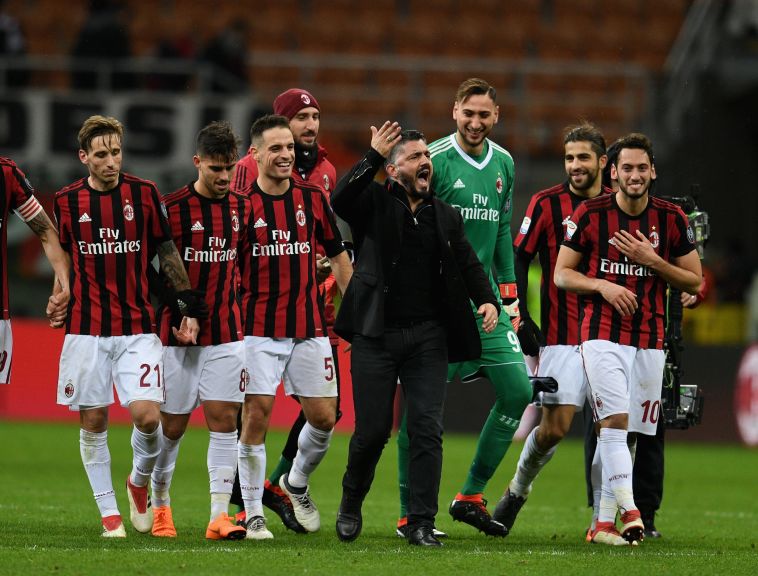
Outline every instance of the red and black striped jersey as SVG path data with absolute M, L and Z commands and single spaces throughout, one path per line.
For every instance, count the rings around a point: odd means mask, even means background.
M 579 343 L 579 323 L 581 300 L 579 295 L 558 288 L 553 281 L 553 275 L 558 252 L 565 236 L 566 223 L 579 205 L 587 199 L 571 192 L 568 182 L 563 183 L 541 191 L 532 196 L 514 244 L 517 253 L 525 256 L 529 261 L 538 255 L 542 273 L 540 295 L 540 327 L 546 339 L 546 345 L 575 345 Z M 604 187 L 602 193 L 611 194 L 611 190 Z
M 208 318 L 200 320 L 200 332 L 197 339 L 198 346 L 214 345 L 241 340 L 243 336 L 242 318 L 237 297 L 237 265 L 240 247 L 249 213 L 250 201 L 246 196 L 233 192 L 220 199 L 207 198 L 197 193 L 192 183 L 164 197 L 164 201 L 173 238 L 185 267 L 192 288 L 203 292 L 210 313 Z M 178 326 L 181 318 L 177 316 L 173 317 L 170 307 L 165 307 L 161 310 L 160 323 L 160 336 L 165 345 L 176 345 L 171 326 Z
M 614 245 L 614 233 L 623 229 L 635 236 L 638 229 L 647 237 L 658 254 L 667 262 L 684 255 L 695 249 L 694 235 L 686 217 L 678 206 L 655 197 L 650 197 L 646 209 L 639 216 L 630 216 L 620 209 L 613 194 L 586 201 L 579 206 L 567 224 L 565 246 L 584 254 L 583 261 L 587 277 L 603 279 L 625 287 L 636 294 L 638 307 L 634 315 L 623 317 L 599 294 L 585 295 L 581 323 L 581 341 L 600 339 L 644 349 L 661 349 L 663 345 L 666 282 L 650 270 L 627 259 Z
M 101 192 L 90 187 L 86 177 L 75 182 L 57 192 L 55 198 L 55 214 L 58 222 L 60 242 L 72 258 L 71 295 L 66 323 L 67 333 L 103 336 L 129 335 L 154 332 L 155 316 L 150 300 L 147 276 L 147 269 L 160 244 L 171 239 L 170 230 L 155 183 L 122 172 L 117 186 L 110 190 Z
M 35 197 L 33 188 L 22 171 L 18 167 L 13 160 L 0 156 L 0 168 L 2 172 L 0 179 L 0 273 L 2 277 L 0 281 L 2 312 L 1 319 L 9 319 L 9 300 L 7 278 L 7 230 L 8 216 L 11 210 L 15 211 L 18 216 L 26 222 L 36 217 L 43 209 Z
M 318 149 L 318 160 L 312 170 L 306 174 L 295 166 L 292 172 L 292 178 L 296 186 L 307 185 L 319 187 L 328 200 L 336 182 L 336 168 L 327 158 L 327 150 L 319 144 Z M 235 175 L 231 186 L 232 190 L 249 194 L 252 189 L 252 183 L 258 178 L 258 165 L 249 152 L 237 163 Z M 321 287 L 322 296 L 325 301 L 325 312 L 330 340 L 333 346 L 337 344 L 339 339 L 333 329 L 336 315 L 333 300 L 327 285 L 331 286 L 333 282 L 333 276 L 329 276 L 328 280 Z M 319 253 L 323 253 L 323 248 L 318 248 Z
M 323 247 L 327 256 L 334 257 L 344 250 L 332 211 L 325 196 L 318 188 L 305 185 L 296 185 L 290 179 L 290 188 L 281 196 L 267 194 L 254 182 L 250 193 L 251 211 L 246 230 L 243 255 L 240 259 L 241 293 L 246 335 L 272 337 L 306 338 L 327 335 L 323 305 L 319 297 L 316 276 L 316 246 Z

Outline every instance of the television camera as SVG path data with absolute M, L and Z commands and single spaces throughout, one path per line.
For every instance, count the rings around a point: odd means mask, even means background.
M 681 357 L 683 349 L 681 332 L 683 313 L 683 307 L 681 301 L 681 291 L 669 286 L 666 303 L 664 350 L 666 354 L 661 401 L 661 410 L 666 428 L 683 430 L 701 422 L 704 404 L 704 397 L 701 389 L 695 385 L 682 384 L 681 379 L 683 374 Z M 661 196 L 661 198 L 679 206 L 688 217 L 699 256 L 702 260 L 704 247 L 710 235 L 709 215 L 698 208 L 695 199 L 697 188 L 693 185 L 693 194 L 689 196 Z

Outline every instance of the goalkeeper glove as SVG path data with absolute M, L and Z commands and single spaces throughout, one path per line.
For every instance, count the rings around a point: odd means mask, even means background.
M 517 334 L 523 353 L 528 356 L 539 356 L 540 347 L 545 346 L 545 339 L 540 329 L 528 314 L 522 317 L 517 332 Z
M 209 311 L 202 292 L 197 290 L 188 289 L 176 292 L 176 305 L 180 313 L 184 316 L 199 319 L 203 319 L 209 317 Z
M 499 285 L 502 307 L 503 311 L 507 313 L 510 318 L 511 323 L 515 332 L 517 332 L 520 323 L 519 306 L 519 301 L 517 295 L 517 285 L 514 283 L 505 283 Z

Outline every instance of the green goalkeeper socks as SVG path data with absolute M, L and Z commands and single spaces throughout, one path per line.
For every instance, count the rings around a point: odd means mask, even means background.
M 520 421 L 501 414 L 493 408 L 482 430 L 478 441 L 476 453 L 461 493 L 465 495 L 470 495 L 482 493 L 510 446 L 514 435 L 519 425 Z
M 279 479 L 283 474 L 287 473 L 291 470 L 292 466 L 292 461 L 287 459 L 283 456 L 281 456 L 275 468 L 272 472 L 268 479 L 273 486 L 278 486 Z

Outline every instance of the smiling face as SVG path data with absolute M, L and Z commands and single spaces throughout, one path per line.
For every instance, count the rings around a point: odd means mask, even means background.
M 409 197 L 413 199 L 426 199 L 432 196 L 431 181 L 433 170 L 433 166 L 430 159 L 430 154 L 426 142 L 419 139 L 397 144 L 400 148 L 393 154 L 391 162 L 387 164 L 386 169 L 389 176 L 400 183 L 405 189 Z
M 499 108 L 489 94 L 474 94 L 464 100 L 455 103 L 453 111 L 453 117 L 456 121 L 457 129 L 456 137 L 459 145 L 470 155 L 478 155 L 482 152 L 484 142 L 498 120 Z
M 648 193 L 651 182 L 655 177 L 655 169 L 648 154 L 645 150 L 637 148 L 622 148 L 619 152 L 616 164 L 611 167 L 611 178 L 618 180 L 619 192 L 626 198 L 631 201 L 642 199 Z
M 89 168 L 89 184 L 94 190 L 106 191 L 115 187 L 118 182 L 122 161 L 121 138 L 115 133 L 96 136 L 92 139 L 88 150 L 79 149 L 79 160 Z
M 582 194 L 592 188 L 598 181 L 607 160 L 605 155 L 598 157 L 590 142 L 584 141 L 573 141 L 565 143 L 564 160 L 564 164 L 571 188 L 575 193 Z
M 294 160 L 294 139 L 291 130 L 284 127 L 276 126 L 263 131 L 260 136 L 252 144 L 252 152 L 259 168 L 259 173 L 276 182 L 287 180 L 291 177 Z

